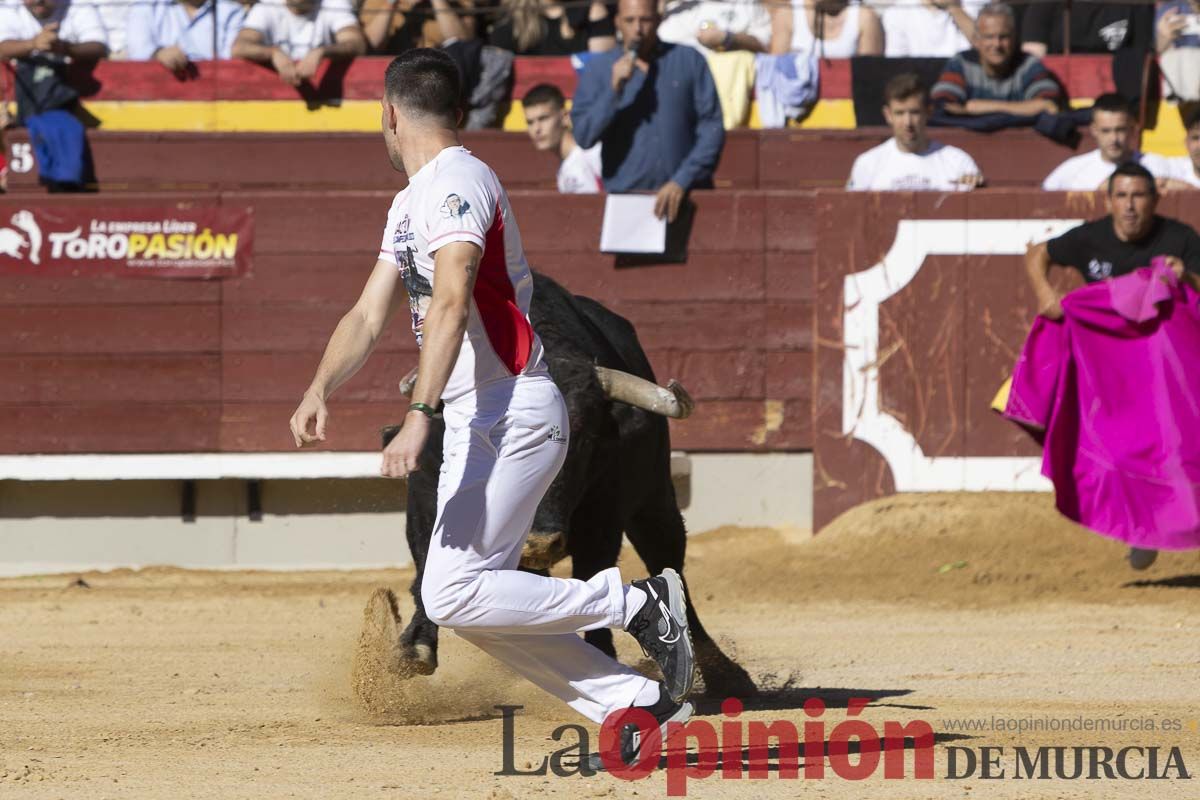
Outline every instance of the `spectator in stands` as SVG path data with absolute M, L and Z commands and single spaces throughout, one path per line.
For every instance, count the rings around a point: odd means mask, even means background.
M 1128 100 L 1119 94 L 1109 93 L 1097 98 L 1092 107 L 1091 133 L 1097 144 L 1096 150 L 1067 159 L 1053 170 L 1043 182 L 1042 188 L 1047 191 L 1091 191 L 1105 188 L 1109 178 L 1118 166 L 1127 162 L 1139 163 L 1155 176 L 1165 178 L 1170 170 L 1165 158 L 1152 154 L 1138 153 L 1139 127 Z
M 573 3 L 569 6 L 555 0 L 501 0 L 501 16 L 491 29 L 489 40 L 491 44 L 511 51 L 518 55 L 568 55 L 584 51 L 601 52 L 611 49 L 616 43 L 614 25 L 607 6 L 599 0 L 594 0 L 588 5 Z
M 846 189 L 858 191 L 966 191 L 981 185 L 984 181 L 981 172 L 971 157 L 961 149 L 929 141 L 926 130 L 930 107 L 928 91 L 915 73 L 903 73 L 891 79 L 884 89 L 884 116 L 893 131 L 892 138 L 856 158 Z
M 1031 116 L 1041 113 L 1056 113 L 1066 100 L 1060 83 L 1038 58 L 1023 52 L 1017 46 L 1015 17 L 1011 8 L 1003 3 L 989 3 L 980 10 L 976 20 L 975 48 L 950 58 L 932 92 L 933 102 L 950 114 L 969 115 L 1004 113 L 1020 116 Z
M 1169 0 L 1156 5 L 1156 47 L 1159 65 L 1169 90 L 1169 96 L 1188 104 L 1200 102 L 1200 0 Z
M 1144 2 L 1129 4 L 1115 3 L 1108 0 L 1071 0 L 1069 20 L 1069 44 L 1071 53 L 1111 53 L 1124 48 L 1143 53 L 1151 49 L 1154 33 L 1154 11 L 1152 5 Z M 1024 50 L 1038 57 L 1065 52 L 1064 11 L 1069 3 L 1063 2 L 1035 2 L 1028 6 L 1023 15 L 1021 30 Z
M 758 53 L 766 53 L 770 47 L 772 35 L 772 17 L 760 0 L 668 0 L 665 5 L 662 21 L 658 28 L 657 35 L 660 41 L 717 51 L 743 50 Z
M 1194 189 L 1200 188 L 1200 107 L 1192 109 L 1184 121 L 1185 129 L 1185 144 L 1188 155 L 1166 160 L 1168 164 L 1168 178 L 1163 184 L 1167 190 Z
M 722 112 L 711 75 L 704 59 L 695 49 L 659 42 L 655 33 L 660 19 L 654 0 L 619 0 L 616 25 L 624 46 L 590 58 L 581 74 L 571 114 L 577 144 L 587 149 L 602 141 L 602 174 L 607 192 L 628 192 L 646 189 L 657 190 L 655 214 L 673 221 L 688 190 L 712 187 L 712 179 L 724 142 Z
M 108 59 L 121 60 L 127 58 L 127 31 L 129 14 L 135 4 L 135 0 L 92 0 L 106 32 L 105 42 L 108 49 Z
M 372 52 L 395 55 L 417 47 L 439 48 L 450 42 L 474 39 L 477 31 L 476 16 L 468 12 L 474 8 L 474 0 L 383 0 L 363 0 L 359 12 L 362 29 Z
M 232 56 L 272 66 L 286 85 L 297 86 L 314 77 L 322 61 L 350 59 L 366 53 L 366 41 L 350 6 L 343 0 L 286 0 L 284 4 L 261 1 L 251 8 L 232 47 Z
M 95 62 L 107 56 L 106 32 L 94 5 L 66 0 L 24 0 L 0 5 L 0 58 L 16 60 L 35 58 L 61 63 L 68 59 L 74 61 Z
M 107 54 L 104 28 L 94 6 L 84 2 L 72 3 L 68 0 L 25 0 L 0 6 L 0 57 L 15 62 L 15 91 L 19 119 L 27 127 L 38 166 L 38 179 L 52 191 L 85 191 L 94 188 L 96 182 L 85 129 L 77 116 L 80 109 L 77 91 L 67 82 L 66 63 L 93 65 Z
M 882 14 L 882 24 L 885 42 L 884 56 L 892 57 L 949 57 L 970 48 L 975 32 L 975 17 L 987 0 L 903 0 L 886 7 Z
M 549 84 L 540 84 L 527 91 L 522 101 L 529 137 L 538 151 L 554 151 L 561 160 L 557 175 L 557 187 L 560 192 L 589 194 L 602 192 L 604 188 L 601 176 L 601 146 L 597 144 L 587 149 L 578 146 L 571 130 L 569 115 L 565 107 L 565 98 L 558 88 Z
M 884 51 L 884 37 L 883 28 L 878 14 L 866 6 L 845 0 L 791 0 L 791 4 L 785 3 L 771 5 L 773 15 L 771 52 L 777 54 L 796 52 L 806 53 L 815 51 L 823 58 L 849 58 L 856 55 L 882 55 Z
M 169 71 L 182 76 L 193 62 L 230 58 L 233 43 L 245 19 L 246 9 L 231 0 L 216 0 L 215 16 L 213 0 L 156 0 L 136 5 L 129 14 L 127 53 L 129 60 L 155 60 Z

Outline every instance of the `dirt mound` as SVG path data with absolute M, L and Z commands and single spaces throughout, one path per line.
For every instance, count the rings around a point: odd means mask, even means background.
M 724 529 L 690 540 L 687 575 L 697 602 L 808 602 L 833 599 L 922 602 L 961 606 L 990 606 L 1051 599 L 1095 601 L 1109 603 L 1186 600 L 1189 593 L 1177 587 L 1200 586 L 1200 557 L 1195 553 L 1162 553 L 1153 568 L 1140 573 L 1129 568 L 1125 546 L 1089 532 L 1059 516 L 1049 494 L 985 493 L 901 494 L 858 506 L 839 517 L 815 537 L 797 544 L 779 531 L 768 529 Z

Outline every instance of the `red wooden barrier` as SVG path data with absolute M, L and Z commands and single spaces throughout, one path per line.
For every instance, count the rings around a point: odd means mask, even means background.
M 286 424 L 340 315 L 353 303 L 374 261 L 391 192 L 262 191 L 212 195 L 71 197 L 60 202 L 140 205 L 218 200 L 255 208 L 255 259 L 247 276 L 222 282 L 0 276 L 0 340 L 10 343 L 1 364 L 0 404 L 13 424 L 0 431 L 0 453 L 273 451 L 291 448 Z M 661 378 L 679 377 L 701 404 L 696 416 L 674 427 L 675 445 L 694 450 L 806 449 L 811 445 L 810 382 L 802 377 L 812 359 L 812 196 L 778 192 L 705 193 L 696 197 L 698 208 L 687 263 L 616 268 L 613 257 L 597 254 L 602 198 L 516 191 L 511 194 L 532 264 L 577 292 L 601 299 L 634 323 Z M 364 371 L 334 396 L 331 448 L 351 450 L 375 448 L 379 426 L 395 419 L 399 401 L 394 382 L 417 361 L 413 339 L 400 320 L 387 334 Z M 21 207 L 19 197 L 0 200 L 0 220 Z

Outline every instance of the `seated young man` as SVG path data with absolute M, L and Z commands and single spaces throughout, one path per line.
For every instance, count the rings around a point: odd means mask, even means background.
M 1170 168 L 1165 159 L 1157 155 L 1140 153 L 1137 149 L 1139 127 L 1129 101 L 1119 94 L 1109 93 L 1097 98 L 1092 108 L 1091 133 L 1097 144 L 1097 149 L 1068 159 L 1052 171 L 1043 182 L 1042 189 L 1049 191 L 1092 191 L 1104 188 L 1109 178 L 1119 165 L 1129 162 L 1141 164 L 1157 178 L 1165 178 Z
M 927 137 L 927 124 L 930 106 L 928 91 L 915 73 L 905 73 L 892 78 L 885 87 L 883 113 L 893 132 L 893 137 L 859 156 L 855 161 L 846 189 L 862 191 L 966 191 L 981 185 L 983 180 L 980 170 L 971 157 L 961 149 L 932 141 Z
M 347 0 L 286 0 L 285 4 L 260 2 L 251 8 L 232 48 L 232 56 L 272 66 L 285 84 L 296 86 L 314 77 L 322 61 L 354 58 L 366 52 L 366 39 Z
M 560 160 L 557 176 L 557 188 L 562 193 L 599 193 L 604 191 L 601 169 L 601 144 L 585 149 L 578 146 L 571 130 L 569 114 L 565 107 L 565 99 L 558 87 L 548 84 L 539 84 L 528 91 L 522 101 L 529 136 L 535 148 L 540 151 L 554 151 Z

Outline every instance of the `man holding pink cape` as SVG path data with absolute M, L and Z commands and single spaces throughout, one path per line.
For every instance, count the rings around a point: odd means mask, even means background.
M 1067 517 L 1101 534 L 1130 544 L 1130 563 L 1139 570 L 1151 566 L 1159 549 L 1200 549 L 1200 237 L 1187 225 L 1155 215 L 1158 198 L 1154 177 L 1140 165 L 1124 164 L 1115 171 L 1108 184 L 1109 216 L 1080 226 L 1049 242 L 1031 247 L 1026 260 L 1028 275 L 1038 299 L 1039 314 L 1016 366 L 1004 415 L 1030 429 L 1044 445 L 1043 473 L 1054 482 L 1058 509 Z M 1053 263 L 1079 270 L 1089 285 L 1063 296 L 1049 284 L 1048 271 Z

